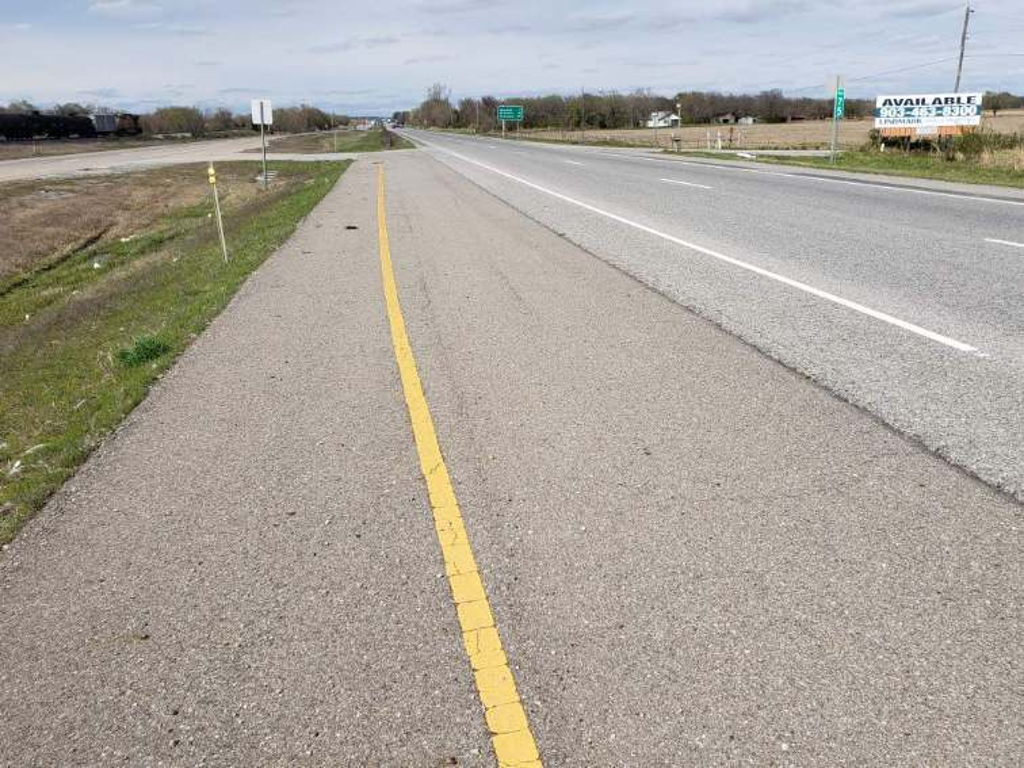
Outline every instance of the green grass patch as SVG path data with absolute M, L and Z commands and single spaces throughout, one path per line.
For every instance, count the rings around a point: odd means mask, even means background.
M 153 335 L 142 335 L 135 340 L 131 347 L 121 349 L 117 353 L 118 360 L 127 367 L 136 367 L 152 361 L 156 360 L 171 351 L 171 345 Z
M 319 133 L 277 137 L 268 143 L 268 151 L 272 153 L 295 153 L 314 154 L 338 152 L 367 152 L 384 151 L 390 149 L 413 149 L 414 145 L 397 134 L 380 130 L 359 131 L 353 130 L 341 130 L 332 132 L 327 131 Z M 386 138 L 386 133 L 390 138 L 390 143 Z
M 1009 167 L 985 165 L 973 158 L 947 160 L 940 155 L 906 153 L 896 150 L 887 152 L 869 151 L 845 151 L 839 154 L 834 165 L 828 157 L 785 156 L 757 153 L 756 163 L 770 164 L 937 180 L 960 183 L 979 184 L 1024 188 L 1024 173 Z M 716 160 L 750 162 L 750 159 L 723 153 L 686 152 L 683 156 L 712 158 Z
M 0 542 L 7 542 L 143 398 L 152 384 L 227 303 L 253 270 L 290 237 L 296 226 L 335 184 L 349 162 L 319 163 L 273 163 L 278 176 L 268 192 L 232 190 L 229 184 L 222 185 L 226 233 L 232 257 L 226 264 L 221 256 L 216 230 L 203 205 L 171 210 L 147 231 L 135 233 L 127 242 L 97 244 L 35 273 L 21 276 L 16 285 L 0 295 Z M 258 163 L 242 163 L 235 172 L 236 184 L 254 185 Z M 226 178 L 231 163 L 217 167 Z

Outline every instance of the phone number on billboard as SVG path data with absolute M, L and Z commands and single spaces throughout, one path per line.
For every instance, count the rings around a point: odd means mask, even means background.
M 882 118 L 923 118 L 946 117 L 974 117 L 979 115 L 979 106 L 971 104 L 963 105 L 925 106 L 903 107 L 881 107 L 876 110 L 876 116 Z

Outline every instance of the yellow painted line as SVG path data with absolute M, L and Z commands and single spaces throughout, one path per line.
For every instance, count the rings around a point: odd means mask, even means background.
M 467 535 L 459 507 L 440 448 L 405 327 L 392 264 L 386 220 L 385 173 L 382 164 L 378 169 L 378 188 L 377 203 L 379 246 L 383 286 L 392 339 L 421 468 L 427 487 L 437 535 L 466 650 L 491 735 L 494 752 L 500 768 L 542 768 L 542 763 L 511 672 Z

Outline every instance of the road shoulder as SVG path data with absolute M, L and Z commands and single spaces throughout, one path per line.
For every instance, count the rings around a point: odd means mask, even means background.
M 405 414 L 384 315 L 377 253 L 372 164 L 356 163 L 286 244 L 258 270 L 226 309 L 119 430 L 25 530 L 6 555 L 0 572 L 0 675 L 0 758 L 10 764 L 183 763 L 203 761 L 210 765 L 278 763 L 299 764 L 488 764 L 489 743 L 454 617 Z

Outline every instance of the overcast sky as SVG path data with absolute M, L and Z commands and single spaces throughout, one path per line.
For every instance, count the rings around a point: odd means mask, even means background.
M 432 81 L 447 83 L 455 96 L 526 94 L 644 88 L 667 94 L 690 88 L 748 92 L 777 87 L 795 95 L 822 96 L 829 73 L 844 73 L 850 96 L 872 96 L 881 91 L 929 92 L 951 90 L 956 60 L 919 66 L 956 55 L 963 8 L 959 3 L 930 0 L 714 0 L 704 2 L 544 0 L 392 0 L 354 3 L 311 0 L 0 0 L 0 48 L 3 52 L 0 102 L 22 97 L 46 106 L 56 101 L 90 101 L 136 110 L 171 103 L 243 107 L 254 96 L 266 96 L 282 104 L 306 102 L 352 114 L 384 114 L 416 104 Z M 1024 91 L 1024 2 L 1020 0 L 977 0 L 965 67 L 964 88 Z

